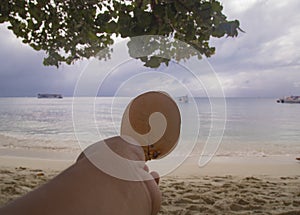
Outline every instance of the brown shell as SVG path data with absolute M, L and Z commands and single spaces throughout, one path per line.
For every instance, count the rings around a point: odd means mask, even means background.
M 121 128 L 121 135 L 126 135 L 131 137 L 137 141 L 143 147 L 145 154 L 146 160 L 162 158 L 163 157 L 172 151 L 172 150 L 177 144 L 180 134 L 181 119 L 179 110 L 174 100 L 167 94 L 163 92 L 151 91 L 152 92 L 147 92 L 138 96 L 128 105 L 126 110 L 123 116 Z M 150 115 L 156 112 L 163 114 L 165 118 L 167 124 L 164 132 L 160 139 L 159 139 L 153 143 L 148 143 L 143 139 L 136 137 L 139 135 L 145 135 L 150 134 L 151 128 L 149 121 Z M 161 122 L 155 122 L 154 126 L 160 126 Z M 130 129 L 134 130 L 133 133 Z M 149 136 L 148 138 L 153 138 Z M 138 134 L 137 136 L 135 132 Z M 130 123 L 129 125 L 128 120 Z M 130 126 L 131 128 L 127 127 Z

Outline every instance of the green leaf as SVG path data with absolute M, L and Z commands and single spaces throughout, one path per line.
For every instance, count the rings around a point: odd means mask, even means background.
M 161 60 L 157 57 L 151 57 L 149 60 L 148 59 L 144 65 L 148 67 L 154 68 L 158 68 L 160 66 Z
M 217 13 L 221 12 L 223 8 L 220 3 L 220 2 L 213 1 L 211 4 L 212 10 Z
M 201 53 L 210 56 L 216 51 L 209 44 L 210 38 L 227 36 L 234 37 L 240 32 L 244 32 L 240 27 L 239 20 L 228 21 L 226 17 L 222 12 L 223 8 L 219 0 L 138 0 L 126 1 L 100 0 L 46 1 L 27 1 L 7 0 L 0 3 L 0 23 L 8 22 L 8 27 L 16 36 L 21 38 L 24 43 L 28 43 L 34 50 L 44 50 L 47 54 L 43 64 L 58 66 L 63 62 L 70 64 L 79 59 L 94 57 L 97 52 L 105 47 L 109 49 L 115 38 L 113 34 L 124 38 L 148 34 L 161 35 L 175 38 L 192 45 Z M 138 53 L 147 52 L 148 56 L 140 59 L 147 66 L 156 68 L 163 64 L 168 65 L 169 60 L 154 57 L 154 53 L 164 53 L 169 55 L 171 60 L 187 59 L 198 54 L 185 52 L 183 47 L 177 46 L 176 51 L 168 41 L 160 42 L 150 41 L 138 41 L 138 46 L 128 43 L 129 54 L 136 57 Z M 111 54 L 109 51 L 98 58 L 107 60 Z

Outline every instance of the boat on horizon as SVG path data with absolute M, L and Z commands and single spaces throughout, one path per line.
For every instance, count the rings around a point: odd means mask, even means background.
M 277 103 L 289 103 L 291 104 L 296 103 L 300 103 L 300 96 L 288 96 L 281 98 L 277 99 Z
M 188 95 L 184 95 L 186 96 L 182 96 L 178 97 L 178 101 L 180 102 L 187 103 L 189 102 Z
M 37 93 L 37 97 L 38 99 L 45 98 L 54 98 L 61 99 L 64 97 L 60 94 L 48 94 L 50 93 L 46 94 L 39 93 L 38 95 Z

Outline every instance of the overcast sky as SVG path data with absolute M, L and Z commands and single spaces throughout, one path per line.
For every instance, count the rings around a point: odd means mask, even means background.
M 236 19 L 240 20 L 241 28 L 247 33 L 242 33 L 236 38 L 211 39 L 211 44 L 216 47 L 216 53 L 209 61 L 220 80 L 226 96 L 231 97 L 237 96 L 254 97 L 280 97 L 286 95 L 300 95 L 300 12 L 300 0 L 223 0 L 224 11 L 229 20 Z M 61 93 L 66 96 L 72 96 L 76 82 L 80 73 L 84 69 L 88 62 L 82 61 L 70 66 L 63 65 L 59 68 L 43 66 L 43 52 L 37 52 L 25 45 L 8 30 L 5 25 L 0 25 L 0 96 L 34 96 L 38 93 L 48 92 L 53 93 Z M 118 86 L 124 82 L 127 73 L 122 72 L 123 76 L 112 75 L 102 90 L 103 95 L 113 95 Z M 136 63 L 128 63 L 123 65 L 122 71 L 142 66 Z M 134 78 L 126 82 L 127 87 L 134 82 Z M 192 84 L 192 79 L 187 82 Z M 141 82 L 136 78 L 137 83 Z

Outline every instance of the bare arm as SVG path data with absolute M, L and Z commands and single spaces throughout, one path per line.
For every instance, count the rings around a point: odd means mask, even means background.
M 87 157 L 81 155 L 77 162 L 50 181 L 46 184 L 0 209 L 0 214 L 8 214 L 12 215 L 17 214 L 27 214 L 34 215 L 41 214 L 48 215 L 58 214 L 71 215 L 76 214 L 80 215 L 85 214 L 89 215 L 98 214 L 136 214 L 140 215 L 145 214 L 157 214 L 159 210 L 161 202 L 161 195 L 158 187 L 154 180 L 144 181 L 128 181 L 116 178 L 105 173 L 92 164 Z M 111 148 L 117 152 L 125 153 L 127 157 L 134 160 L 143 158 L 143 151 L 126 143 L 119 136 L 106 141 Z M 151 173 L 156 177 L 159 175 Z M 148 170 L 145 166 L 145 172 Z

